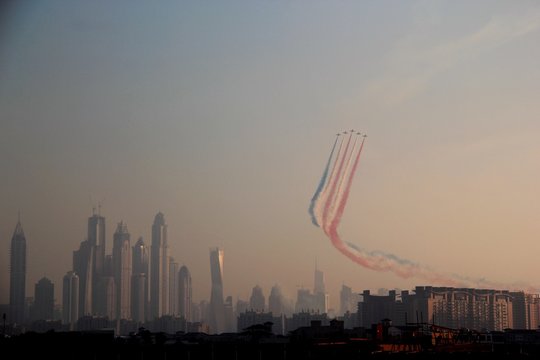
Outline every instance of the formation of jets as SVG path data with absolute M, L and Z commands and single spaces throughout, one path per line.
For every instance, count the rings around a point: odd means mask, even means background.
M 340 136 L 343 134 L 345 135 L 348 134 L 350 133 L 347 131 L 343 131 L 342 133 L 338 133 L 335 135 Z M 352 129 L 350 131 L 351 134 L 354 134 L 356 130 Z M 356 135 L 363 135 L 359 132 L 356 132 Z M 364 139 L 366 137 L 368 136 L 365 134 L 363 134 Z

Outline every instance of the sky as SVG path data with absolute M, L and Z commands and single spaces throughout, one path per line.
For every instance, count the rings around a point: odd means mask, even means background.
M 342 239 L 367 250 L 393 254 L 441 273 L 491 281 L 505 287 L 540 288 L 537 276 L 540 228 L 540 101 L 540 3 L 533 1 L 202 1 L 114 1 L 55 1 L 5 2 L 0 11 L 0 303 L 9 303 L 9 248 L 19 211 L 28 246 L 27 296 L 33 296 L 35 283 L 44 275 L 54 281 L 56 301 L 61 302 L 61 279 L 72 266 L 72 253 L 85 238 L 87 220 L 98 203 L 107 223 L 107 253 L 111 253 L 113 233 L 118 222 L 126 222 L 133 244 L 141 235 L 148 245 L 155 213 L 163 211 L 168 227 L 170 254 L 192 271 L 194 300 L 210 299 L 209 248 L 219 246 L 224 250 L 224 294 L 246 300 L 256 284 L 261 286 L 266 297 L 275 283 L 292 299 L 299 287 L 312 288 L 315 265 L 325 273 L 331 308 L 339 308 L 339 290 L 344 283 L 355 290 L 391 288 L 410 289 L 417 285 L 446 285 L 364 268 L 340 254 L 321 230 L 313 225 L 307 210 L 328 158 L 336 132 L 354 128 L 368 135 L 339 230 Z

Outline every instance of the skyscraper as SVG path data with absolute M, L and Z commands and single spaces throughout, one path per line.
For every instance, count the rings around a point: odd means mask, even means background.
M 92 302 L 94 304 L 101 303 L 105 295 L 98 290 L 99 286 L 98 285 L 101 281 L 102 276 L 104 276 L 105 264 L 105 251 L 106 245 L 105 234 L 105 218 L 98 213 L 97 215 L 94 210 L 92 216 L 88 218 L 87 240 L 92 248 L 92 256 L 91 274 L 92 280 L 91 284 Z M 92 312 L 96 312 L 96 309 L 91 308 Z
M 93 297 L 92 294 L 93 285 L 92 268 L 94 248 L 87 239 L 86 241 L 81 242 L 79 250 L 73 251 L 73 270 L 79 276 L 78 314 L 76 317 L 75 321 L 79 318 L 85 315 L 92 315 L 93 311 L 92 302 Z
M 212 283 L 211 287 L 211 291 L 209 315 L 209 323 L 212 333 L 220 333 L 224 331 L 225 325 L 225 314 L 223 288 L 223 250 L 218 248 L 210 249 L 210 257 L 211 279 Z
M 179 305 L 178 294 L 179 296 L 178 287 L 179 285 L 178 280 L 179 264 L 175 261 L 173 257 L 169 257 L 169 308 L 168 313 L 169 315 L 178 316 L 178 303 Z
M 134 321 L 143 322 L 146 320 L 148 305 L 148 273 L 149 269 L 148 258 L 148 249 L 144 243 L 143 239 L 141 236 L 133 247 L 132 254 L 132 294 L 131 299 L 132 307 L 131 314 Z
M 269 310 L 274 316 L 278 316 L 284 313 L 285 313 L 285 308 L 284 297 L 282 293 L 281 289 L 278 285 L 274 285 L 271 290 L 269 297 L 268 304 Z
M 130 235 L 127 228 L 127 225 L 121 222 L 118 225 L 113 237 L 113 252 L 112 256 L 113 264 L 113 273 L 116 289 L 116 319 L 131 319 L 131 258 Z
M 21 223 L 19 218 L 13 234 L 11 242 L 10 263 L 10 315 L 9 320 L 10 322 L 19 324 L 24 321 L 25 296 L 26 276 L 26 240 Z
M 168 283 L 168 274 L 169 270 L 168 265 L 167 224 L 166 226 L 164 216 L 160 211 L 155 217 L 152 229 L 151 258 L 151 270 L 150 293 L 150 319 L 158 318 L 168 313 L 168 302 L 169 298 Z
M 178 292 L 179 303 L 178 308 L 180 316 L 185 318 L 187 322 L 192 322 L 192 289 L 191 276 L 189 271 L 186 266 L 182 266 L 179 271 L 178 276 L 179 283 Z
M 323 313 L 327 313 L 328 309 L 328 295 L 325 290 L 324 273 L 316 268 L 314 275 L 314 302 L 315 308 L 318 312 Z
M 74 330 L 74 326 L 78 318 L 79 314 L 78 310 L 79 302 L 79 277 L 73 271 L 69 271 L 63 278 L 63 300 L 62 304 L 63 308 L 63 324 L 69 324 L 70 330 Z
M 250 299 L 250 307 L 252 311 L 260 312 L 264 312 L 265 310 L 265 298 L 262 289 L 259 285 L 257 285 L 252 289 L 252 293 Z
M 54 304 L 54 284 L 48 278 L 44 277 L 38 281 L 35 286 L 35 297 L 33 311 L 33 316 L 34 320 L 53 320 Z

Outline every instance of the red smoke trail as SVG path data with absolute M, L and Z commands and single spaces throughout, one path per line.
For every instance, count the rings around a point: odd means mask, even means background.
M 324 223 L 324 228 L 332 243 L 341 253 L 353 261 L 367 268 L 378 271 L 390 271 L 401 277 L 407 278 L 415 275 L 430 280 L 442 281 L 453 286 L 457 286 L 458 282 L 445 276 L 433 272 L 427 271 L 415 264 L 404 265 L 398 264 L 392 260 L 382 256 L 375 256 L 363 253 L 359 251 L 354 251 L 342 241 L 337 231 L 339 225 L 348 199 L 353 179 L 358 167 L 365 140 L 364 138 L 356 155 L 353 166 L 349 174 L 343 173 L 344 178 L 348 176 L 343 194 L 339 202 L 338 207 L 332 219 L 330 219 L 330 223 Z
M 332 183 L 331 189 L 327 199 L 325 203 L 323 214 L 322 225 L 323 223 L 323 229 L 327 235 L 326 227 L 329 209 L 331 204 L 333 203 L 337 185 L 339 178 L 340 178 L 343 166 L 348 150 L 350 142 L 352 136 L 352 132 L 348 140 L 343 154 L 341 158 L 337 173 Z

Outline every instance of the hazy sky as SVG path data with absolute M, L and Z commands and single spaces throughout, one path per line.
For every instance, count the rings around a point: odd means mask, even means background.
M 315 261 L 325 274 L 332 307 L 339 307 L 338 292 L 343 282 L 354 289 L 405 288 L 426 284 L 423 280 L 363 269 L 340 254 L 320 230 L 312 225 L 307 211 L 337 131 L 353 128 L 369 133 L 340 230 L 343 239 L 364 248 L 391 253 L 445 273 L 452 273 L 509 284 L 517 282 L 537 285 L 540 227 L 540 4 L 535 1 L 428 1 L 161 1 L 40 1 L 11 3 L 0 8 L 0 304 L 9 302 L 9 248 L 19 209 L 28 245 L 27 295 L 33 296 L 35 282 L 45 275 L 55 282 L 55 297 L 61 302 L 61 278 L 72 267 L 72 253 L 85 238 L 87 218 L 99 201 L 107 223 L 107 253 L 112 249 L 112 235 L 119 220 L 127 223 L 133 244 L 141 234 L 149 245 L 152 220 L 159 210 L 166 215 L 171 255 L 192 272 L 195 301 L 210 298 L 209 248 L 217 245 L 224 249 L 225 294 L 247 299 L 253 286 L 260 284 L 266 296 L 276 282 L 293 298 L 299 286 L 312 288 Z

